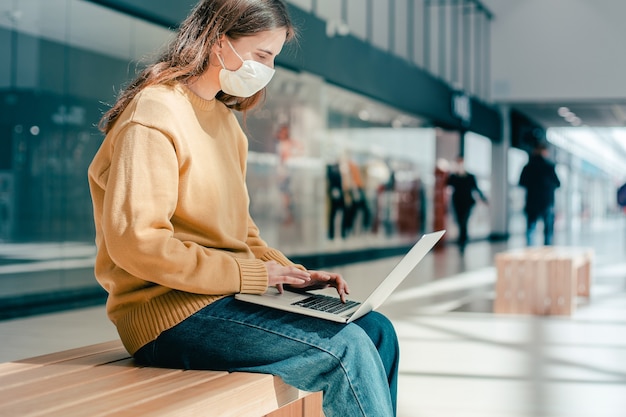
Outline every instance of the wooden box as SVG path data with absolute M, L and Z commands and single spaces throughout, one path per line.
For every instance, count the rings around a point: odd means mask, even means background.
M 505 252 L 496 255 L 495 262 L 497 274 L 496 289 L 496 294 L 493 308 L 495 313 L 527 314 L 544 315 L 571 315 L 575 310 L 577 296 L 590 297 L 591 267 L 593 252 L 590 248 L 559 247 L 545 246 Z

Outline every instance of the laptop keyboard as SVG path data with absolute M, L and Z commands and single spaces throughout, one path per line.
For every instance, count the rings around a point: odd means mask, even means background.
M 361 303 L 352 301 L 347 301 L 343 304 L 339 298 L 318 294 L 291 304 L 319 311 L 334 313 L 341 313 Z

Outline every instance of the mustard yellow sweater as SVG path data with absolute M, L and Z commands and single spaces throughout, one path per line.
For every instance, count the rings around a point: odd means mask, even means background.
M 248 142 L 234 114 L 219 101 L 201 99 L 183 85 L 148 87 L 138 94 L 122 114 L 106 137 L 89 168 L 89 183 L 93 202 L 97 252 L 94 275 L 108 293 L 107 314 L 115 325 L 126 348 L 131 354 L 166 330 L 223 296 L 236 293 L 263 293 L 267 289 L 268 279 L 264 261 L 274 260 L 283 265 L 292 264 L 282 253 L 267 246 L 249 215 L 249 199 L 245 181 Z

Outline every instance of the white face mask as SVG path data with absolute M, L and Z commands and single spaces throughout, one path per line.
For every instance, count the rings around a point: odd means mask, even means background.
M 234 71 L 226 69 L 224 61 L 220 55 L 217 56 L 222 66 L 219 75 L 221 90 L 225 93 L 233 96 L 246 98 L 253 95 L 265 87 L 273 77 L 275 70 L 265 65 L 253 60 L 243 60 L 228 40 L 226 40 L 233 51 L 243 63 L 241 67 Z

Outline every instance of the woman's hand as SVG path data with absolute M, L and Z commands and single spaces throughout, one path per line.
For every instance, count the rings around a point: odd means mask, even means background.
M 311 276 L 310 272 L 301 270 L 301 269 L 291 266 L 285 266 L 281 265 L 275 261 L 267 261 L 265 264 L 268 274 L 268 286 L 275 286 L 282 295 L 283 291 L 283 285 L 286 284 L 294 286 L 306 286 L 311 280 Z
M 276 287 L 281 294 L 283 293 L 283 286 L 286 285 L 297 289 L 314 290 L 330 287 L 334 287 L 337 291 L 342 302 L 346 302 L 346 295 L 350 293 L 347 283 L 340 274 L 323 271 L 308 270 L 304 270 L 291 266 L 283 266 L 274 261 L 265 262 L 268 273 L 268 285 Z
M 321 271 L 309 270 L 310 278 L 311 278 L 309 282 L 304 284 L 289 285 L 292 287 L 300 289 L 311 290 L 321 289 L 329 287 L 333 287 L 336 289 L 341 301 L 345 303 L 347 294 L 349 294 L 349 289 L 347 283 L 340 274 Z

